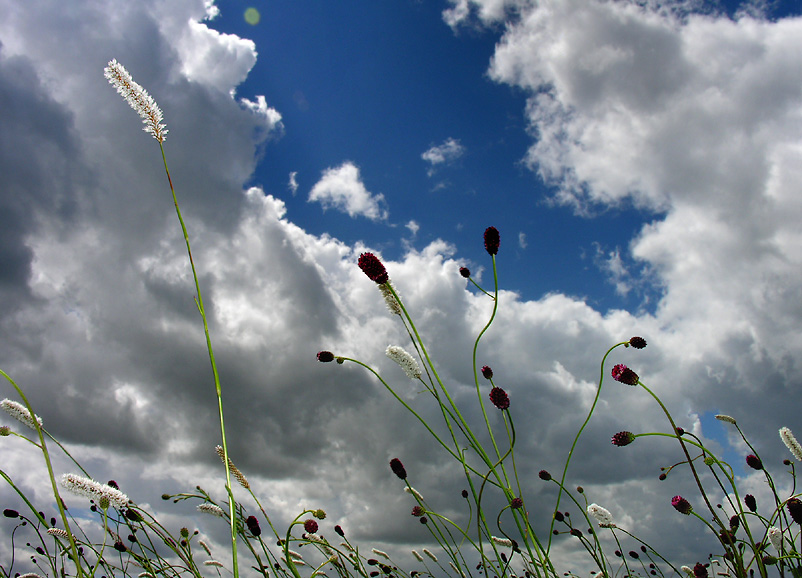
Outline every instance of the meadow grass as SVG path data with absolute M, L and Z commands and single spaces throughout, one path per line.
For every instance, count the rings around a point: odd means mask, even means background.
M 405 328 L 413 354 L 397 344 L 388 346 L 385 354 L 402 368 L 409 379 L 421 384 L 442 417 L 440 427 L 428 422 L 405 401 L 391 381 L 361 360 L 328 351 L 317 352 L 317 362 L 359 365 L 375 377 L 462 470 L 463 496 L 469 511 L 467 523 L 448 518 L 414 488 L 402 462 L 394 457 L 388 466 L 416 503 L 411 512 L 432 538 L 427 546 L 413 551 L 415 567 L 405 568 L 386 552 L 351 542 L 341 526 L 334 525 L 335 537 L 322 535 L 318 521 L 327 519 L 324 509 L 302 510 L 292 519 L 274 523 L 246 478 L 229 457 L 223 415 L 223 395 L 191 247 L 169 171 L 163 144 L 167 133 L 158 105 L 115 60 L 105 70 L 108 79 L 143 119 L 144 129 L 158 141 L 195 283 L 196 303 L 204 332 L 217 396 L 221 444 L 215 448 L 223 464 L 226 501 L 220 504 L 202 487 L 163 496 L 166 501 L 195 503 L 199 512 L 222 519 L 230 527 L 231 549 L 215 553 L 197 530 L 167 528 L 148 510 L 123 493 L 115 482 L 98 483 L 47 430 L 14 378 L 0 370 L 20 401 L 4 399 L 0 406 L 24 428 L 0 427 L 0 436 L 17 436 L 40 452 L 47 468 L 55 504 L 39 509 L 14 481 L 13 472 L 0 471 L 3 480 L 19 496 L 22 511 L 6 508 L 2 514 L 15 525 L 10 535 L 12 558 L 0 563 L 0 572 L 4 578 L 126 576 L 144 578 L 241 574 L 294 578 L 321 576 L 359 577 L 481 576 L 554 578 L 570 574 L 554 566 L 556 543 L 569 539 L 580 545 L 593 575 L 606 577 L 687 575 L 696 578 L 714 575 L 742 578 L 774 574 L 802 578 L 799 545 L 802 505 L 795 483 L 795 461 L 783 461 L 792 485 L 791 494 L 781 496 L 773 477 L 733 417 L 721 415 L 715 417 L 735 430 L 752 453 L 744 457 L 749 468 L 762 472 L 774 499 L 758 511 L 755 496 L 740 493 L 733 467 L 707 448 L 699 437 L 678 427 L 661 400 L 632 369 L 619 363 L 609 368 L 608 357 L 619 348 L 643 349 L 648 344 L 639 336 L 620 341 L 602 355 L 595 397 L 583 423 L 578 427 L 561 472 L 539 471 L 538 480 L 521 479 L 516 461 L 516 431 L 513 400 L 495 380 L 492 368 L 477 364 L 478 345 L 495 318 L 500 304 L 496 260 L 501 236 L 493 226 L 484 231 L 484 245 L 492 263 L 493 287 L 484 289 L 465 266 L 459 273 L 493 305 L 488 320 L 475 339 L 470 358 L 480 422 L 470 423 L 468 408 L 460 406 L 439 373 L 411 315 L 379 257 L 366 251 L 355 264 L 374 282 L 389 311 Z M 666 416 L 666 431 L 633 433 L 625 430 L 612 435 L 611 444 L 624 448 L 640 437 L 660 436 L 677 440 L 682 459 L 662 473 L 662 480 L 674 468 L 688 468 L 699 496 L 669 498 L 674 510 L 710 530 L 717 552 L 709 559 L 680 565 L 617 524 L 611 513 L 568 482 L 572 457 L 601 397 L 603 384 L 610 379 L 650 396 Z M 530 520 L 527 498 L 533 483 L 554 484 L 554 503 L 548 520 Z M 63 505 L 62 490 L 85 497 L 95 521 L 75 517 Z M 81 473 L 55 472 L 51 457 L 52 443 Z M 780 438 L 796 461 L 802 461 L 802 447 L 788 428 L 781 428 Z M 245 490 L 248 499 L 237 501 L 231 488 L 234 481 Z M 626 553 L 623 543 L 640 545 Z M 491 419 L 490 412 L 500 412 L 501 420 Z M 715 495 L 727 505 L 713 505 Z M 58 516 L 43 513 L 55 507 Z M 613 540 L 600 539 L 608 531 Z M 535 528 L 548 528 L 539 536 Z

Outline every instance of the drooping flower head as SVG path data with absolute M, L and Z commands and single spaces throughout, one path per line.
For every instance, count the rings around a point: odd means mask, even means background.
M 611 439 L 611 443 L 616 446 L 621 447 L 628 445 L 636 439 L 634 433 L 627 431 L 622 431 L 613 435 Z
M 492 370 L 489 366 L 486 365 L 481 368 L 481 372 L 484 378 L 489 380 L 492 379 L 493 375 L 493 371 Z
M 645 348 L 647 344 L 645 340 L 642 337 L 636 336 L 629 339 L 628 345 L 636 349 L 641 349 Z
M 493 387 L 489 395 L 490 399 L 494 406 L 501 410 L 505 410 L 509 408 L 510 404 L 509 396 L 502 388 L 498 387 Z
M 18 402 L 6 398 L 0 402 L 0 406 L 7 413 L 14 418 L 35 431 L 36 431 L 36 426 L 29 410 L 25 406 Z M 36 416 L 36 420 L 41 428 L 43 422 L 40 417 Z
M 600 527 L 605 528 L 613 528 L 617 527 L 610 512 L 606 509 L 594 503 L 588 506 L 587 509 L 588 514 L 598 521 Z
M 671 501 L 671 505 L 679 512 L 685 515 L 689 515 L 693 510 L 692 505 L 686 499 L 678 495 L 673 497 Z
M 612 377 L 617 381 L 633 386 L 637 386 L 639 378 L 636 373 L 623 364 L 618 364 L 613 367 L 611 373 Z
M 500 236 L 498 230 L 493 226 L 487 228 L 484 234 L 484 242 L 486 251 L 491 255 L 497 255 L 500 243 Z
M 391 469 L 396 476 L 403 480 L 407 479 L 407 474 L 405 469 L 401 461 L 397 458 L 393 458 L 390 462 Z
M 386 355 L 400 366 L 411 380 L 415 380 L 420 378 L 422 374 L 419 366 L 416 360 L 405 350 L 399 346 L 388 346 L 386 350 Z
M 123 66 L 113 59 L 104 70 L 104 75 L 107 79 L 126 100 L 142 119 L 145 126 L 143 130 L 153 136 L 159 143 L 163 143 L 168 132 L 166 125 L 162 124 L 163 114 L 161 110 L 154 100 L 143 87 L 134 81 L 131 76 Z
M 791 453 L 792 453 L 797 460 L 802 461 L 802 445 L 800 445 L 789 428 L 784 427 L 779 430 L 779 434 L 782 440 Z
M 384 266 L 378 258 L 373 253 L 367 252 L 361 254 L 358 260 L 358 265 L 360 268 L 368 277 L 370 279 L 378 284 L 384 284 L 390 279 Z
M 75 494 L 99 501 L 102 499 L 117 508 L 122 510 L 128 503 L 129 499 L 124 493 L 106 484 L 99 483 L 87 478 L 73 474 L 63 474 L 61 481 L 62 486 L 69 491 Z

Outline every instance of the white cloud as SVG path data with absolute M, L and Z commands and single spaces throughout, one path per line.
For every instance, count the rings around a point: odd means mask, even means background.
M 420 225 L 415 221 L 414 220 L 410 220 L 405 226 L 411 233 L 413 237 L 415 237 L 420 229 Z
M 314 186 L 310 192 L 308 202 L 320 202 L 324 208 L 333 208 L 346 213 L 351 217 L 362 216 L 375 221 L 386 220 L 389 214 L 385 206 L 384 197 L 381 193 L 375 195 L 369 192 L 361 181 L 359 168 L 349 160 L 338 167 L 325 169 L 321 178 Z
M 292 171 L 289 175 L 288 187 L 292 193 L 293 197 L 296 193 L 298 188 L 297 177 L 297 171 Z
M 427 172 L 429 176 L 433 175 L 436 169 L 437 165 L 452 163 L 461 157 L 465 152 L 465 147 L 457 140 L 449 137 L 443 144 L 431 147 L 421 155 L 421 158 L 431 165 Z
M 525 249 L 526 248 L 528 244 L 526 238 L 526 234 L 522 232 L 519 232 L 518 237 L 518 244 L 521 249 Z

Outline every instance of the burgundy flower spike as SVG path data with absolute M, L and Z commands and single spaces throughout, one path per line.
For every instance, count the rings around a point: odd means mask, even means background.
M 498 387 L 491 388 L 490 399 L 493 404 L 500 410 L 504 410 L 508 409 L 510 405 L 510 401 L 507 393 L 503 389 Z
M 494 227 L 488 227 L 484 234 L 484 242 L 486 251 L 491 255 L 497 255 L 500 243 L 500 236 L 498 230 Z
M 358 261 L 358 264 L 361 270 L 373 281 L 380 285 L 388 282 L 389 278 L 388 274 L 384 266 L 378 258 L 373 253 L 367 252 L 361 254 Z
M 613 378 L 617 381 L 633 386 L 637 386 L 639 378 L 636 373 L 623 364 L 619 364 L 614 366 L 611 373 Z

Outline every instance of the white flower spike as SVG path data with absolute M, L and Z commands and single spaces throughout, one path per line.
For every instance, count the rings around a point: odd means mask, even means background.
M 386 350 L 386 355 L 392 360 L 401 366 L 409 378 L 413 380 L 420 379 L 422 374 L 417 362 L 409 353 L 399 346 L 388 346 Z
M 104 70 L 104 75 L 115 88 L 120 95 L 124 97 L 129 104 L 143 120 L 145 126 L 143 130 L 151 134 L 159 143 L 163 143 L 168 132 L 166 125 L 162 124 L 163 116 L 162 111 L 153 99 L 143 87 L 134 81 L 123 65 L 113 59 Z

